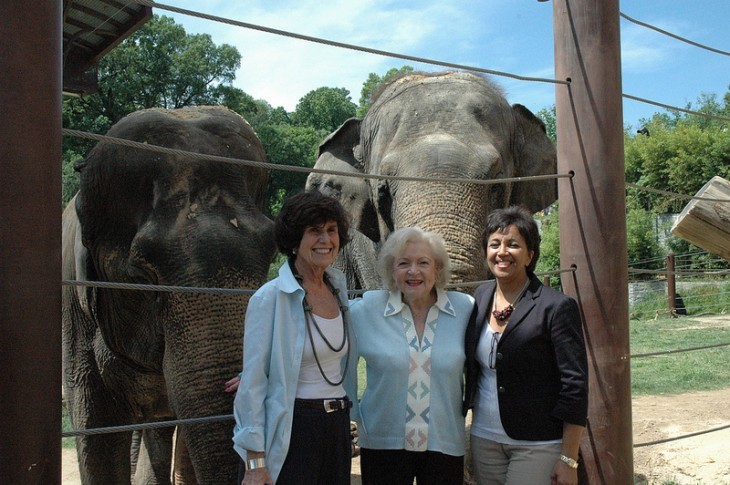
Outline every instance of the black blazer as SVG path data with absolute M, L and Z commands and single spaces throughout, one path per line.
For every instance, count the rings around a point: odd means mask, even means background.
M 536 441 L 562 439 L 563 422 L 585 426 L 588 406 L 588 372 L 587 359 L 579 311 L 574 299 L 544 286 L 531 274 L 529 286 L 516 306 L 505 331 L 498 342 L 496 361 L 498 396 L 501 421 L 508 436 L 514 439 Z M 474 295 L 476 302 L 465 336 L 466 374 L 464 413 L 475 404 L 481 367 L 476 358 L 477 345 L 489 318 L 496 282 L 492 280 L 477 288 Z

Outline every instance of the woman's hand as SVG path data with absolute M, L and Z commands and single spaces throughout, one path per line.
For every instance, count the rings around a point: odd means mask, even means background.
M 578 481 L 577 470 L 570 467 L 559 459 L 554 466 L 551 475 L 551 485 L 577 485 Z
M 241 485 L 275 485 L 268 471 L 268 467 L 262 467 L 251 470 L 247 470 Z
M 238 389 L 241 378 L 240 375 L 228 380 L 225 384 L 225 392 L 228 393 L 235 393 Z

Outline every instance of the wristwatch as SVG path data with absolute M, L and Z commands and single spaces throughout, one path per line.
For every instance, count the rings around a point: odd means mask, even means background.
M 246 470 L 252 470 L 260 468 L 266 467 L 265 458 L 261 457 L 259 458 L 247 459 L 246 462 Z
M 562 462 L 566 463 L 569 467 L 573 469 L 577 469 L 578 467 L 578 462 L 575 460 L 565 455 L 561 454 L 559 458 Z

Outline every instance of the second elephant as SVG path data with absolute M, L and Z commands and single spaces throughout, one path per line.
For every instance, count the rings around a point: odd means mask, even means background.
M 315 168 L 362 174 L 442 179 L 457 178 L 484 180 L 554 174 L 557 167 L 555 147 L 547 136 L 544 123 L 521 104 L 510 106 L 499 88 L 487 79 L 463 72 L 409 74 L 391 81 L 376 93 L 370 109 L 364 118 L 348 120 L 322 143 Z M 444 236 L 452 263 L 452 280 L 456 282 L 480 280 L 487 276 L 479 241 L 487 214 L 495 208 L 522 203 L 534 213 L 550 205 L 557 198 L 557 185 L 554 179 L 514 183 L 483 184 L 442 181 L 411 181 L 358 178 L 312 172 L 307 181 L 307 188 L 316 189 L 338 198 L 354 218 L 354 225 L 362 235 L 350 249 L 345 264 L 352 287 L 371 288 L 377 284 L 373 274 L 375 247 L 395 229 L 414 225 Z
M 80 190 L 63 213 L 63 278 L 69 280 L 212 288 L 256 288 L 264 282 L 274 253 L 273 224 L 262 212 L 268 172 L 264 169 L 201 159 L 182 153 L 162 153 L 106 142 L 98 143 L 85 159 L 77 163 L 81 179 Z M 132 424 L 176 418 L 187 419 L 230 414 L 234 398 L 223 391 L 224 382 L 241 370 L 243 321 L 247 300 L 244 296 L 195 292 L 135 291 L 91 286 L 63 287 L 63 357 L 64 387 L 71 419 L 76 430 Z M 264 161 L 264 149 L 250 125 L 237 114 L 224 108 L 202 106 L 177 110 L 149 109 L 129 114 L 110 129 L 108 136 L 180 150 L 231 158 Z M 180 426 L 175 454 L 175 483 L 227 484 L 236 482 L 238 458 L 231 445 L 232 421 Z M 130 485 L 131 431 L 76 437 L 82 484 Z M 170 483 L 172 428 L 144 431 L 134 483 Z

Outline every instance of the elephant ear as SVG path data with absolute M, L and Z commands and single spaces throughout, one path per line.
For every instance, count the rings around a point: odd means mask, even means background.
M 337 174 L 312 173 L 307 177 L 306 190 L 317 190 L 327 195 L 338 199 L 352 219 L 353 226 L 374 242 L 378 242 L 380 238 L 378 228 L 377 214 L 370 198 L 370 189 L 367 179 Z M 320 144 L 318 158 L 314 168 L 320 170 L 326 170 L 356 174 L 363 174 L 363 166 L 360 153 L 360 133 L 361 119 L 351 118 L 346 121 Z
M 79 201 L 78 193 L 68 204 L 62 215 L 62 251 L 63 279 L 86 281 L 94 280 L 93 269 L 87 248 L 83 244 L 81 226 L 77 214 L 77 205 Z M 74 291 L 80 308 L 88 318 L 92 318 L 92 312 L 96 294 L 94 287 L 86 286 L 75 286 Z
M 523 177 L 553 174 L 557 173 L 557 156 L 555 146 L 546 134 L 545 124 L 528 109 L 521 104 L 513 104 L 512 109 L 516 121 L 515 148 L 515 167 L 514 176 Z M 524 205 L 534 213 L 544 209 L 557 200 L 557 179 L 552 179 L 544 180 L 513 183 L 510 199 L 510 205 Z

